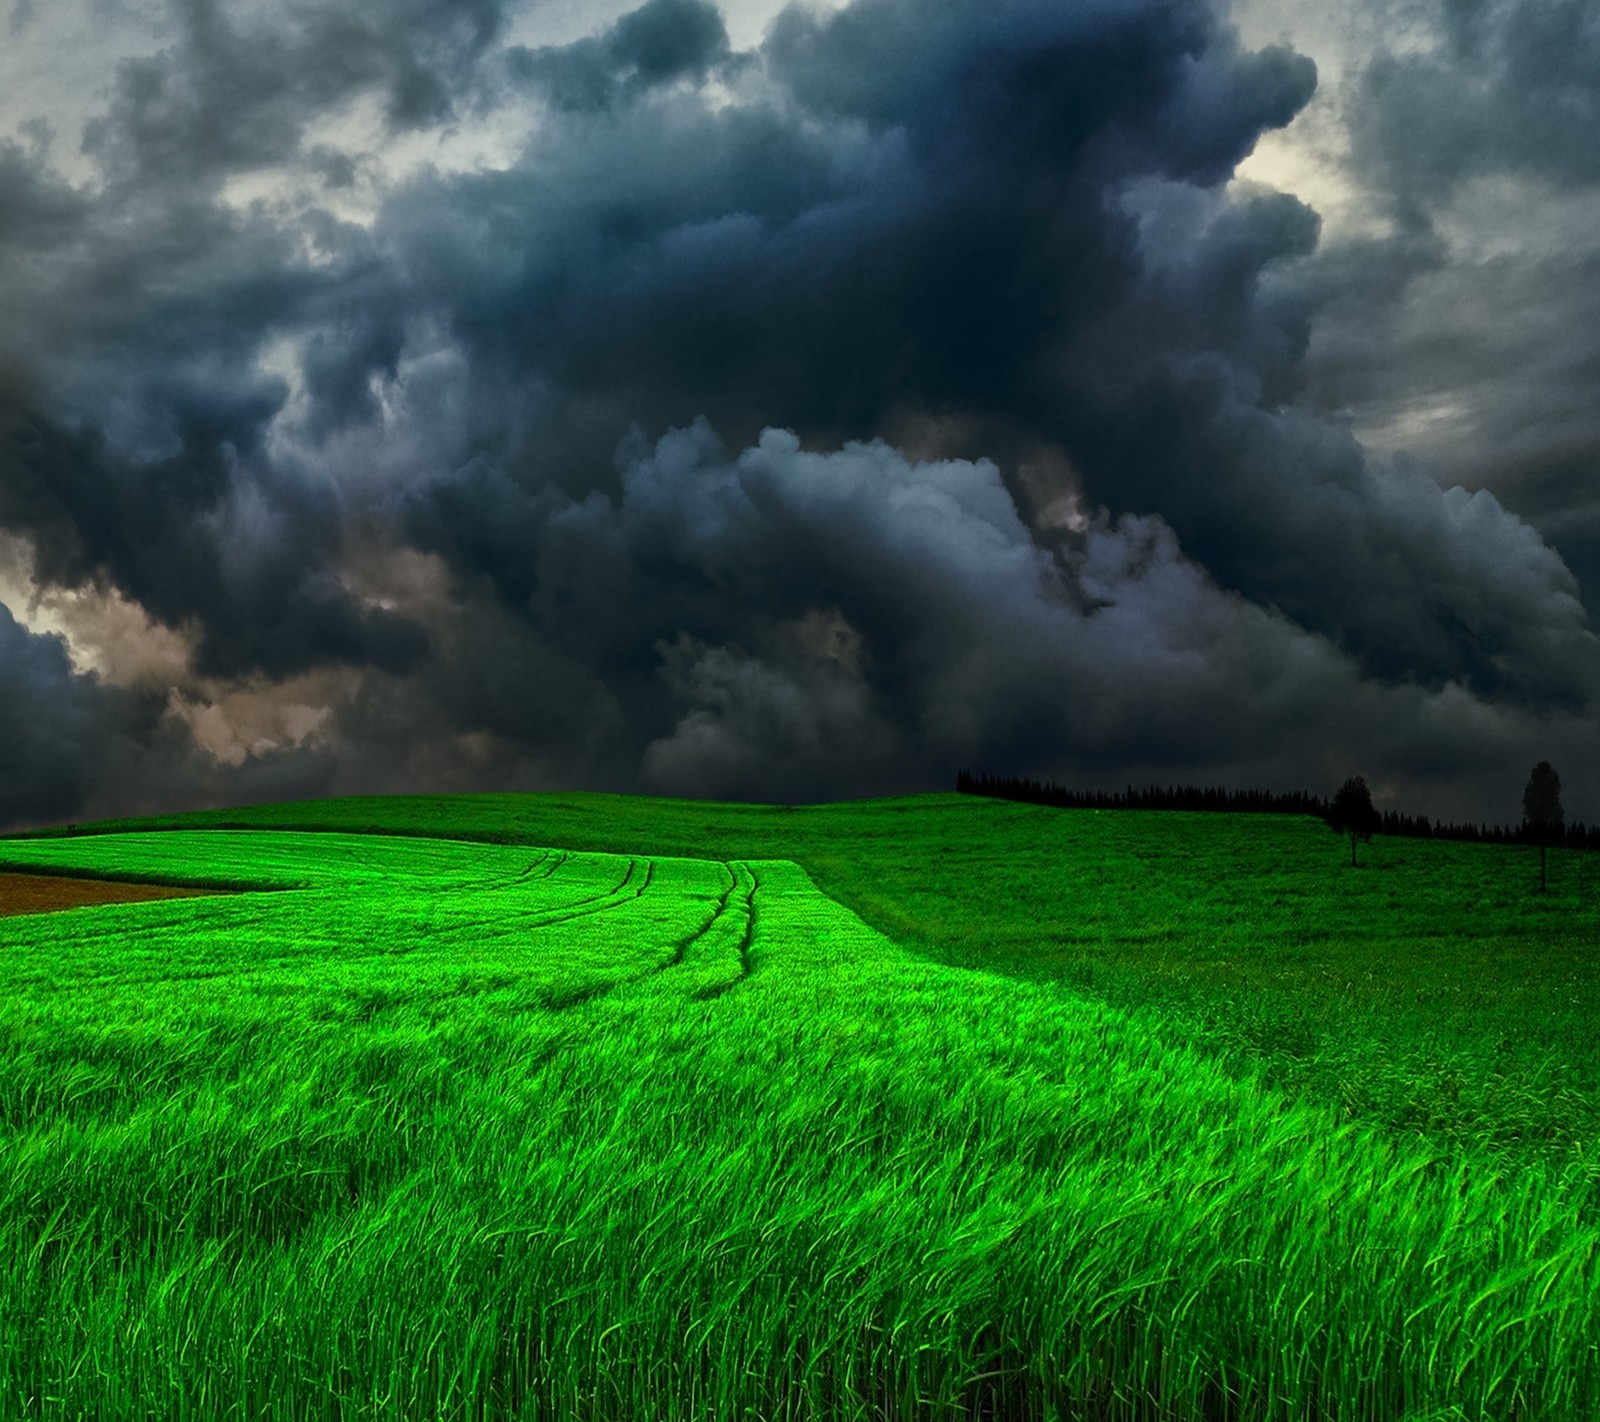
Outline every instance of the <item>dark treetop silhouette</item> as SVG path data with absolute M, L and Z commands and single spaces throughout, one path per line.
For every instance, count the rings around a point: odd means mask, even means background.
M 1356 866 L 1356 846 L 1358 840 L 1369 841 L 1382 822 L 1372 803 L 1370 793 L 1364 777 L 1357 775 L 1346 780 L 1336 793 L 1325 816 L 1330 828 L 1336 833 L 1349 835 L 1351 845 L 1352 866 Z
M 1564 813 L 1560 800 L 1560 778 L 1549 762 L 1541 761 L 1532 770 L 1523 795 L 1524 832 L 1540 846 L 1541 892 L 1546 889 L 1546 849 L 1551 842 L 1560 843 L 1564 840 Z
M 1303 791 L 1288 792 L 1187 785 L 1150 786 L 1140 790 L 1130 785 L 1123 791 L 1082 790 L 1023 776 L 1005 776 L 961 770 L 955 779 L 958 792 L 1068 809 L 1122 809 L 1272 813 L 1315 816 L 1326 821 L 1330 801 Z M 1380 812 L 1373 833 L 1394 836 L 1500 844 L 1527 843 L 1532 838 L 1526 822 L 1508 825 L 1445 821 L 1388 808 Z M 1578 821 L 1564 825 L 1551 841 L 1571 849 L 1600 851 L 1600 826 Z

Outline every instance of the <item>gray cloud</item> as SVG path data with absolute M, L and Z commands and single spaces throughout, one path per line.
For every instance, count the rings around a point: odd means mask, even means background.
M 7 820 L 64 818 L 85 802 L 103 764 L 104 719 L 93 682 L 74 676 L 64 644 L 59 638 L 33 636 L 16 623 L 9 609 L 0 604 L 0 748 L 4 759 L 3 792 L 0 813 Z
M 381 17 L 344 7 L 294 6 L 257 12 L 220 0 L 179 0 L 170 7 L 177 41 L 154 56 L 124 60 L 118 67 L 111 106 L 85 129 L 84 146 L 116 180 L 203 185 L 231 172 L 269 166 L 295 155 L 310 121 L 362 93 L 378 95 L 388 124 L 400 130 L 450 117 L 476 63 L 503 27 L 501 6 L 493 0 L 413 0 L 383 7 Z
M 1041 436 L 1067 453 L 1095 501 L 1130 511 L 1160 511 L 1192 552 L 1239 591 L 1278 606 L 1347 647 L 1373 675 L 1440 686 L 1455 678 L 1496 694 L 1571 701 L 1591 694 L 1590 643 L 1571 576 L 1523 524 L 1486 497 L 1463 520 L 1456 502 L 1412 466 L 1372 464 L 1345 431 L 1284 407 L 1304 390 L 1311 331 L 1329 284 L 1278 277 L 1316 251 L 1317 215 L 1287 194 L 1205 200 L 1264 128 L 1287 122 L 1311 90 L 1310 66 L 1281 48 L 1243 55 L 1201 6 L 1138 5 L 1069 12 L 1042 6 L 925 8 L 866 0 L 831 18 L 786 11 L 763 54 L 786 94 L 825 126 L 804 131 L 759 102 L 718 112 L 672 103 L 565 129 L 517 171 L 461 181 L 393 213 L 399 243 L 495 272 L 452 316 L 468 348 L 570 394 L 615 403 L 616 416 L 658 426 L 706 413 L 735 439 L 749 439 L 770 409 L 819 442 L 885 429 L 904 410 L 971 414 L 978 443 L 998 454 Z M 1200 200 L 1175 255 L 1138 210 L 1155 189 Z M 451 249 L 486 211 L 524 213 L 513 252 Z M 535 462 L 567 484 L 557 453 L 546 446 Z M 574 459 L 594 469 L 597 450 L 581 447 Z
M 558 626 L 563 611 L 585 635 L 586 678 L 525 632 L 478 642 L 476 614 L 453 646 L 452 686 L 508 688 L 500 705 L 454 698 L 449 722 L 489 736 L 502 775 L 525 757 L 546 766 L 558 746 L 582 747 L 580 778 L 603 782 L 607 766 L 637 764 L 646 789 L 798 799 L 940 783 L 950 764 L 978 763 L 1115 784 L 1129 773 L 1162 779 L 1228 774 L 1243 761 L 1273 784 L 1325 783 L 1353 758 L 1367 757 L 1385 794 L 1462 813 L 1479 802 L 1460 782 L 1493 773 L 1509 779 L 1528 739 L 1570 722 L 1497 707 L 1459 684 L 1382 686 L 1331 641 L 1216 585 L 1158 516 L 1102 517 L 1042 548 L 991 462 L 915 462 L 881 441 L 806 452 L 792 433 L 773 430 L 734 455 L 703 420 L 633 454 L 620 473 L 618 498 L 478 485 L 467 498 L 525 559 L 519 604 L 545 637 L 579 651 Z M 550 685 L 578 688 L 564 715 L 545 703 Z M 480 585 L 477 606 L 488 612 L 508 596 Z M 458 561 L 488 567 L 497 559 L 480 546 Z M 451 479 L 418 498 L 425 511 L 438 491 L 462 492 Z
M 124 461 L 93 435 L 73 433 L 25 406 L 0 400 L 0 526 L 31 538 L 37 578 L 60 588 L 108 582 L 168 627 L 197 626 L 196 665 L 201 672 L 224 674 L 261 670 L 280 677 L 338 660 L 402 669 L 423 655 L 425 641 L 418 628 L 385 611 L 363 608 L 343 589 L 332 567 L 341 539 L 339 510 L 332 493 L 261 458 L 261 427 L 281 406 L 284 391 L 270 381 L 230 389 L 214 381 L 194 387 L 174 385 L 165 397 L 175 425 L 173 451 L 145 462 Z
M 167 694 L 158 688 L 132 689 L 107 685 L 94 675 L 76 672 L 60 636 L 31 634 L 0 602 L 0 825 L 37 824 L 193 806 L 235 793 L 267 799 L 322 792 L 329 784 L 332 764 L 312 750 L 248 759 L 227 773 L 198 749 L 185 724 L 167 713 Z
M 640 8 L 625 14 L 602 34 L 557 47 L 513 47 L 506 55 L 506 66 L 517 81 L 534 84 L 558 109 L 591 114 L 632 103 L 653 89 L 679 81 L 703 82 L 712 70 L 729 64 L 733 57 L 722 15 L 709 0 L 650 0 Z
M 122 61 L 83 143 L 97 178 L 76 185 L 50 166 L 45 141 L 0 146 L 0 273 L 11 318 L 1 336 L 0 527 L 25 538 L 41 589 L 117 591 L 185 648 L 184 705 L 210 705 L 204 744 L 150 696 L 143 721 L 103 710 L 133 691 L 59 672 L 35 638 L 21 685 L 115 723 L 93 783 L 133 787 L 159 761 L 196 795 L 281 784 L 343 789 L 585 785 L 788 798 L 945 785 L 958 763 L 1113 784 L 1141 777 L 1324 786 L 1357 761 L 1377 783 L 1462 810 L 1510 767 L 1578 745 L 1595 712 L 1597 658 L 1577 579 L 1600 551 L 1576 302 L 1553 299 L 1560 280 L 1588 289 L 1584 258 L 1560 241 L 1535 260 L 1459 255 L 1486 181 L 1578 187 L 1593 180 L 1581 154 L 1549 152 L 1556 117 L 1587 114 L 1584 64 L 1539 58 L 1592 39 L 1578 9 L 1455 6 L 1435 52 L 1377 59 L 1350 80 L 1351 171 L 1383 196 L 1389 234 L 1328 240 L 1311 204 L 1229 181 L 1262 135 L 1292 123 L 1318 82 L 1314 65 L 1282 44 L 1251 51 L 1204 1 L 859 0 L 837 13 L 785 10 L 758 51 L 737 53 L 709 0 L 654 0 L 564 45 L 534 43 L 507 5 L 417 0 L 374 14 L 182 0 L 159 51 Z M 1356 438 L 1446 396 L 1472 404 L 1454 437 L 1497 455 Z M 212 723 L 230 707 L 254 728 L 274 694 L 322 729 L 294 744 Z M 1510 358 L 1550 378 L 1541 431 L 1515 438 L 1533 405 L 1498 373 Z M 1473 341 L 1515 306 L 1526 323 L 1485 349 Z M 1402 140 L 1427 119 L 1421 158 Z
M 1424 456 L 1444 481 L 1487 489 L 1539 529 L 1562 554 L 1591 604 L 1600 588 L 1600 548 L 1592 486 L 1600 460 L 1600 409 L 1593 397 L 1600 366 L 1600 279 L 1593 236 L 1600 221 L 1600 158 L 1590 138 L 1600 114 L 1600 26 L 1591 5 L 1560 0 L 1454 0 L 1411 9 L 1408 47 L 1361 57 L 1347 79 L 1341 108 L 1350 145 L 1348 173 L 1391 234 L 1337 242 L 1309 265 L 1322 310 L 1311 350 L 1307 398 L 1318 409 L 1342 411 L 1371 443 Z
M 89 205 L 86 199 L 50 172 L 39 154 L 30 154 L 15 142 L 0 143 L 0 250 L 15 263 L 29 254 L 47 251 L 73 238 L 87 215 Z
M 1600 21 L 1585 0 L 1449 0 L 1439 8 L 1440 46 L 1406 54 L 1380 53 L 1361 73 L 1359 101 L 1352 109 L 1351 132 L 1358 161 L 1383 170 L 1385 188 L 1395 199 L 1434 204 L 1465 180 L 1488 171 L 1549 179 L 1563 185 L 1600 181 L 1600 152 L 1578 138 L 1600 127 Z

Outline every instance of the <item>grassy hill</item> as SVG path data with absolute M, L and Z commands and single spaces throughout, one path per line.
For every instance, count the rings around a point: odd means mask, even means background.
M 0 864 L 227 883 L 248 892 L 0 921 L 0 1365 L 0 1411 L 25 1417 L 665 1417 L 1587 1418 L 1600 1414 L 1600 1074 L 1596 856 L 1555 854 L 1544 896 L 1531 855 L 1503 847 L 1379 839 L 1356 870 L 1320 822 L 1276 817 L 1052 810 L 951 795 L 786 809 L 570 794 L 337 800 L 130 822 L 0 844 Z
M 1538 893 L 1535 851 L 1517 847 L 1381 838 L 1364 848 L 1358 870 L 1340 858 L 1342 842 L 1311 817 L 1057 810 L 951 794 L 790 808 L 594 794 L 346 798 L 109 823 L 104 829 L 237 826 L 459 836 L 495 842 L 685 856 L 787 858 L 803 864 L 821 888 L 906 949 L 954 965 L 1071 986 L 1128 1011 L 1247 1073 L 1392 1127 L 1569 1159 L 1600 1139 L 1600 856 L 1559 850 L 1551 856 L 1550 892 Z

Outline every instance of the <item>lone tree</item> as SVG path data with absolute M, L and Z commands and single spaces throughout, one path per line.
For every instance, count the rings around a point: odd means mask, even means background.
M 1562 842 L 1564 813 L 1560 800 L 1560 778 L 1548 761 L 1541 761 L 1532 769 L 1523 797 L 1524 833 L 1539 845 L 1541 853 L 1541 893 L 1546 890 L 1546 849 L 1549 844 Z
M 1352 867 L 1357 865 L 1356 850 L 1357 841 L 1368 842 L 1382 821 L 1372 804 L 1370 792 L 1363 776 L 1357 775 L 1346 780 L 1337 792 L 1327 812 L 1326 821 L 1335 834 L 1348 834 L 1351 843 Z

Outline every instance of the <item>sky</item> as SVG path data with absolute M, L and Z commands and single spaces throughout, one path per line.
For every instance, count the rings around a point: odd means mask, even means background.
M 961 768 L 1097 788 L 1186 782 L 1326 793 L 1361 772 L 1381 808 L 1514 823 L 1532 764 L 1555 764 L 1569 820 L 1600 817 L 1600 144 L 1600 7 L 1571 0 L 843 0 L 790 6 L 759 0 L 3 0 L 0 25 L 0 826 L 347 793 L 591 789 L 794 803 L 948 789 Z

